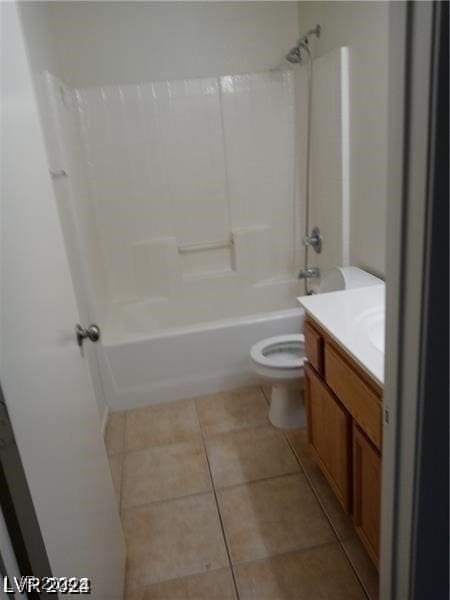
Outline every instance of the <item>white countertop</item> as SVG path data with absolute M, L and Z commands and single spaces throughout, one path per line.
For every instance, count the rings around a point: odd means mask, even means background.
M 376 381 L 379 385 L 384 386 L 384 324 L 385 302 L 385 284 L 377 285 L 315 295 L 298 297 L 298 301 L 309 315 Z

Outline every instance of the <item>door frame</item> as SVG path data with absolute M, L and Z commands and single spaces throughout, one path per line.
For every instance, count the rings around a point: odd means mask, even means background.
M 420 598 L 420 581 L 428 584 L 428 597 L 440 598 L 433 586 L 442 585 L 442 559 L 446 566 L 448 584 L 448 539 L 445 525 L 440 519 L 448 507 L 448 389 L 436 389 L 448 367 L 448 355 L 435 337 L 443 330 L 437 330 L 434 320 L 440 318 L 443 327 L 448 329 L 448 296 L 435 272 L 448 274 L 448 244 L 445 249 L 437 227 L 448 228 L 448 172 L 447 177 L 447 197 L 442 198 L 442 182 L 437 181 L 443 172 L 436 153 L 436 137 L 442 124 L 437 122 L 439 49 L 448 44 L 448 15 L 440 2 L 393 2 L 390 11 L 389 150 L 386 297 L 386 369 L 384 397 L 380 598 Z M 431 508 L 430 502 L 437 504 L 429 522 L 440 527 L 444 536 L 430 538 L 421 520 Z M 428 571 L 430 564 L 420 564 L 417 557 L 427 554 L 435 559 L 435 571 Z M 446 465 L 447 478 L 438 478 L 436 458 L 442 459 Z M 441 34 L 446 17 L 447 39 Z M 441 493 L 430 494 L 430 484 Z M 441 287 L 441 296 L 437 295 L 436 285 Z M 444 303 L 447 309 L 447 320 L 443 311 Z M 435 368 L 431 379 L 430 364 Z M 444 428 L 443 438 L 437 435 Z
M 40 578 L 51 577 L 52 573 L 43 538 L 34 508 L 32 499 L 7 409 L 2 388 L 0 383 L 0 519 L 0 532 L 7 535 L 6 543 L 9 548 L 8 557 L 5 553 L 5 565 L 8 575 L 36 576 Z M 45 593 L 40 594 L 30 593 L 29 598 L 48 597 Z

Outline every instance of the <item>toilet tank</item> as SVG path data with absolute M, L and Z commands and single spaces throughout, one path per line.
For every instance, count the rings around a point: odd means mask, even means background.
M 336 267 L 321 274 L 321 279 L 318 292 L 320 293 L 324 293 L 341 290 L 383 284 L 382 280 L 359 268 L 352 266 L 346 267 Z

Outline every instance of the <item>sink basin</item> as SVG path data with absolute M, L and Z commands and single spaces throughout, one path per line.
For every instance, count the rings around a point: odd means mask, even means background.
M 379 352 L 384 353 L 385 345 L 385 312 L 383 307 L 378 307 L 366 311 L 358 317 L 356 321 L 361 329 L 362 333 L 366 335 L 369 341 Z

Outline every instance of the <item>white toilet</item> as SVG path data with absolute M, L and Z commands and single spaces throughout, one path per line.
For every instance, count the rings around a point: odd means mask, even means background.
M 282 335 L 264 339 L 251 347 L 250 354 L 255 372 L 263 379 L 270 382 L 272 386 L 269 419 L 274 426 L 284 429 L 302 427 L 305 423 L 305 415 L 303 397 L 303 364 L 305 359 L 304 348 L 304 334 L 292 334 L 290 335 Z
M 271 383 L 272 387 L 269 420 L 276 427 L 284 429 L 299 428 L 305 426 L 304 389 L 303 364 L 305 359 L 303 334 L 289 334 L 263 339 L 252 346 L 250 353 L 253 369 L 260 378 Z M 381 284 L 381 280 L 366 272 L 356 267 L 342 267 L 332 269 L 322 277 L 319 289 L 320 293 Z

